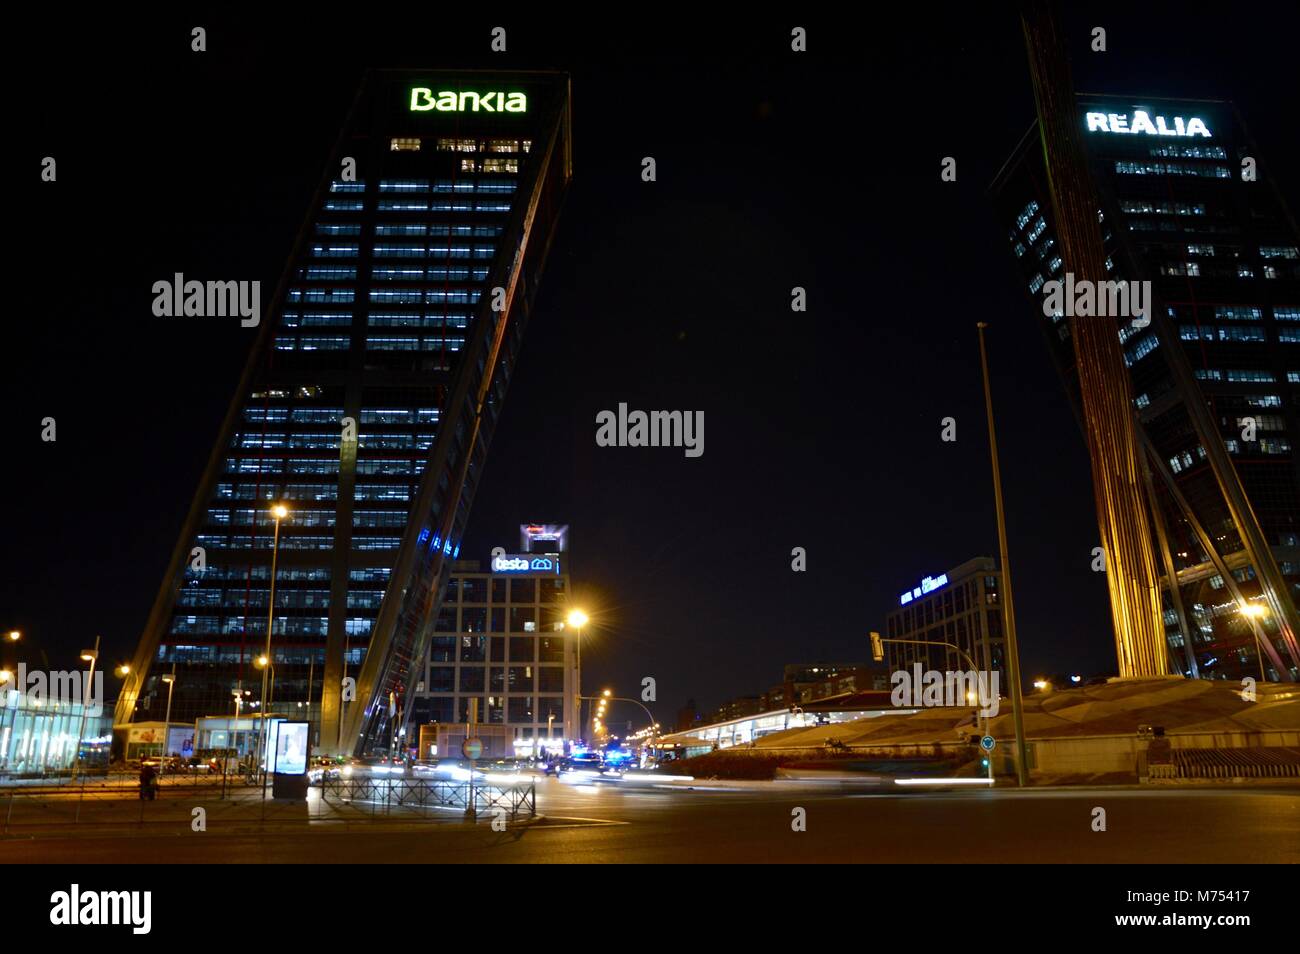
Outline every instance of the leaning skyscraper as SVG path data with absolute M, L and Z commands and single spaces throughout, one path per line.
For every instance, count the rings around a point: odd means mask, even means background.
M 1028 132 L 993 184 L 993 201 L 1049 351 L 1077 408 L 1081 405 L 1078 361 L 1072 344 L 1079 322 L 1113 321 L 1127 368 L 1140 465 L 1132 476 L 1147 505 L 1169 672 L 1207 678 L 1295 680 L 1300 674 L 1300 622 L 1295 609 L 1300 590 L 1300 345 L 1300 241 L 1292 215 L 1235 108 L 1229 102 L 1114 95 L 1078 95 L 1072 110 L 1100 207 L 1095 210 L 1108 280 L 1150 283 L 1149 314 L 1138 320 L 1071 316 L 1049 305 L 1048 289 L 1072 284 L 1052 203 L 1050 174 L 1037 126 Z
M 375 71 L 367 75 L 336 146 L 259 333 L 144 629 L 114 721 L 162 720 L 169 693 L 161 678 L 177 667 L 170 708 L 172 722 L 232 713 L 236 691 L 246 712 L 306 714 L 324 751 L 357 752 L 389 746 L 393 714 L 416 687 L 451 561 L 457 556 L 474 494 L 514 366 L 571 173 L 568 78 L 554 73 Z M 271 623 L 271 705 L 260 698 L 262 671 L 255 669 Z

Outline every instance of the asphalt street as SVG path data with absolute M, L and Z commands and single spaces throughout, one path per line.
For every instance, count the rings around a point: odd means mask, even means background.
M 93 863 L 152 862 L 180 863 L 347 862 L 459 863 L 834 862 L 889 863 L 1300 863 L 1300 792 L 1293 788 L 1125 788 L 859 793 L 775 784 L 738 791 L 707 787 L 624 789 L 615 785 L 574 786 L 547 779 L 538 782 L 538 818 L 512 822 L 496 832 L 487 815 L 471 826 L 450 810 L 427 820 L 364 816 L 288 819 L 281 813 L 258 831 L 228 812 L 209 811 L 207 831 L 197 832 L 184 823 L 106 826 L 62 823 L 34 832 L 19 829 L 0 843 L 5 862 Z M 149 803 L 183 821 L 197 797 L 175 792 L 177 804 Z

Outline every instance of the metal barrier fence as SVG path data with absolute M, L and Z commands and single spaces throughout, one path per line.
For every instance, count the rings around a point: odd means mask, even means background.
M 1236 749 L 1174 749 L 1173 756 L 1178 778 L 1214 779 L 1253 778 L 1300 778 L 1300 749 L 1283 747 Z
M 322 799 L 328 802 L 331 798 L 344 802 L 357 802 L 386 807 L 467 809 L 472 802 L 475 812 L 491 813 L 502 809 L 513 818 L 521 814 L 536 815 L 535 781 L 530 777 L 507 783 L 470 782 L 447 779 L 360 777 L 324 779 L 319 783 Z

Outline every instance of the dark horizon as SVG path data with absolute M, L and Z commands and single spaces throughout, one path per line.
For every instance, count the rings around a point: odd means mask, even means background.
M 1115 671 L 1105 585 L 1089 567 L 1097 533 L 1086 449 L 985 192 L 1035 117 L 1019 24 L 1009 11 L 961 12 L 878 37 L 868 55 L 831 23 L 807 20 L 810 53 L 789 52 L 789 24 L 643 28 L 636 35 L 577 36 L 564 27 L 507 21 L 510 53 L 488 52 L 490 22 L 367 27 L 329 36 L 319 25 L 208 20 L 208 53 L 189 53 L 188 21 L 148 22 L 113 49 L 101 49 L 93 21 L 30 39 L 45 62 L 76 63 L 31 88 L 17 106 L 25 136 L 22 222 L 31 252 L 5 380 L 11 410 L 0 627 L 26 633 L 16 657 L 70 669 L 78 650 L 103 633 L 105 665 L 131 656 L 254 336 L 232 319 L 156 319 L 149 310 L 152 282 L 179 272 L 202 279 L 261 279 L 269 301 L 365 65 L 565 70 L 572 75 L 576 173 L 460 556 L 485 561 L 493 545 L 514 549 L 520 522 L 569 523 L 575 588 L 595 619 L 584 652 L 585 684 L 633 695 L 643 676 L 656 677 L 662 723 L 691 697 L 705 709 L 777 684 L 784 663 L 869 660 L 867 637 L 915 581 L 997 551 L 975 321 L 987 321 L 1023 674 Z M 1288 30 L 1254 31 L 1229 14 L 1133 12 L 1114 4 L 1106 14 L 1066 12 L 1077 90 L 1233 101 L 1295 214 L 1297 141 Z M 619 406 L 705 411 L 706 454 L 595 447 L 595 414 Z M 1088 52 L 1088 28 L 1107 26 L 1109 53 Z M 57 184 L 34 179 L 43 155 L 59 159 Z M 808 289 L 808 312 L 790 313 L 791 286 Z M 957 417 L 958 442 L 940 442 L 941 418 Z M 942 157 L 957 157 L 957 183 L 939 181 Z M 659 181 L 641 182 L 640 159 L 655 156 Z M 40 420 L 57 418 L 58 442 L 41 443 Z M 808 572 L 792 573 L 790 550 L 807 549 Z

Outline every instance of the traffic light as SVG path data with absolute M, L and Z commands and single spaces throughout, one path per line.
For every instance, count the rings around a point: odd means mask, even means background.
M 883 643 L 879 632 L 872 631 L 870 634 L 873 660 L 878 662 L 883 661 L 884 657 Z

